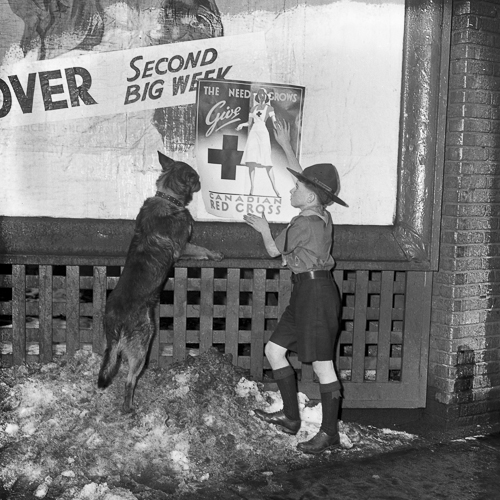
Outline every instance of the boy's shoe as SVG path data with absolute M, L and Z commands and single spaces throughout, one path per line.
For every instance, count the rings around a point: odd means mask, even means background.
M 308 441 L 297 444 L 297 449 L 305 453 L 314 454 L 319 454 L 327 450 L 335 447 L 340 444 L 340 438 L 338 432 L 333 436 L 328 435 L 324 431 L 320 430 L 313 438 Z
M 283 410 L 278 411 L 273 413 L 267 413 L 259 409 L 255 409 L 254 412 L 259 419 L 268 423 L 276 425 L 278 429 L 288 434 L 296 435 L 299 430 L 301 425 L 301 420 L 293 420 L 286 417 Z

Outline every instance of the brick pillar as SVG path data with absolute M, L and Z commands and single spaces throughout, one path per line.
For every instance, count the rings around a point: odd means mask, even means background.
M 500 141 L 500 0 L 483 1 L 479 0 L 461 1 L 454 0 L 453 7 L 449 86 L 440 260 L 440 267 L 434 279 L 427 411 L 454 426 L 500 422 Z

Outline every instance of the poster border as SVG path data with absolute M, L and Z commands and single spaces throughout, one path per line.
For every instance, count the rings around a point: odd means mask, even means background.
M 398 187 L 395 219 L 393 226 L 336 226 L 334 255 L 339 269 L 352 269 L 437 270 L 438 264 L 446 116 L 452 5 L 451 0 L 405 0 L 405 27 L 402 77 L 398 171 Z M 24 217 L 0 217 L 0 263 L 49 263 L 64 256 L 67 260 L 75 263 L 93 261 L 104 265 L 123 264 L 135 221 L 123 220 L 72 219 Z M 261 261 L 261 267 L 275 266 L 276 261 L 270 261 L 260 240 L 252 229 L 244 223 L 210 222 L 196 222 L 193 242 L 222 251 L 228 259 L 216 264 L 219 267 L 228 267 L 232 259 L 247 263 L 247 267 L 257 267 L 255 259 Z M 285 224 L 273 224 L 272 231 L 279 231 Z M 204 263 L 211 266 L 215 263 Z

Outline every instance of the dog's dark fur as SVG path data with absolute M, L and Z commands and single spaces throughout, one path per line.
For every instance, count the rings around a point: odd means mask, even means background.
M 157 196 L 146 199 L 137 217 L 134 234 L 128 252 L 124 268 L 117 285 L 108 298 L 105 309 L 104 326 L 107 344 L 98 378 L 98 387 L 103 388 L 108 387 L 118 372 L 121 357 L 125 356 L 128 360 L 129 370 L 125 390 L 123 409 L 126 413 L 132 410 L 134 393 L 138 377 L 143 369 L 155 330 L 153 312 L 172 265 L 184 254 L 192 258 L 220 260 L 223 255 L 188 243 L 193 228 L 193 219 L 186 206 L 192 199 L 193 193 L 200 191 L 200 180 L 195 170 L 186 163 L 176 162 L 159 152 L 159 160 L 163 171 L 156 183 L 159 192 L 173 197 L 182 202 L 181 208 L 163 197 Z

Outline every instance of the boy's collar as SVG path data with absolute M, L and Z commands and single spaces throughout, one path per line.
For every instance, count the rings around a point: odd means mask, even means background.
M 321 217 L 325 222 L 327 221 L 328 217 L 326 210 L 321 206 L 316 205 L 316 206 L 304 208 L 300 213 L 299 215 L 305 216 L 309 216 L 314 215 Z

